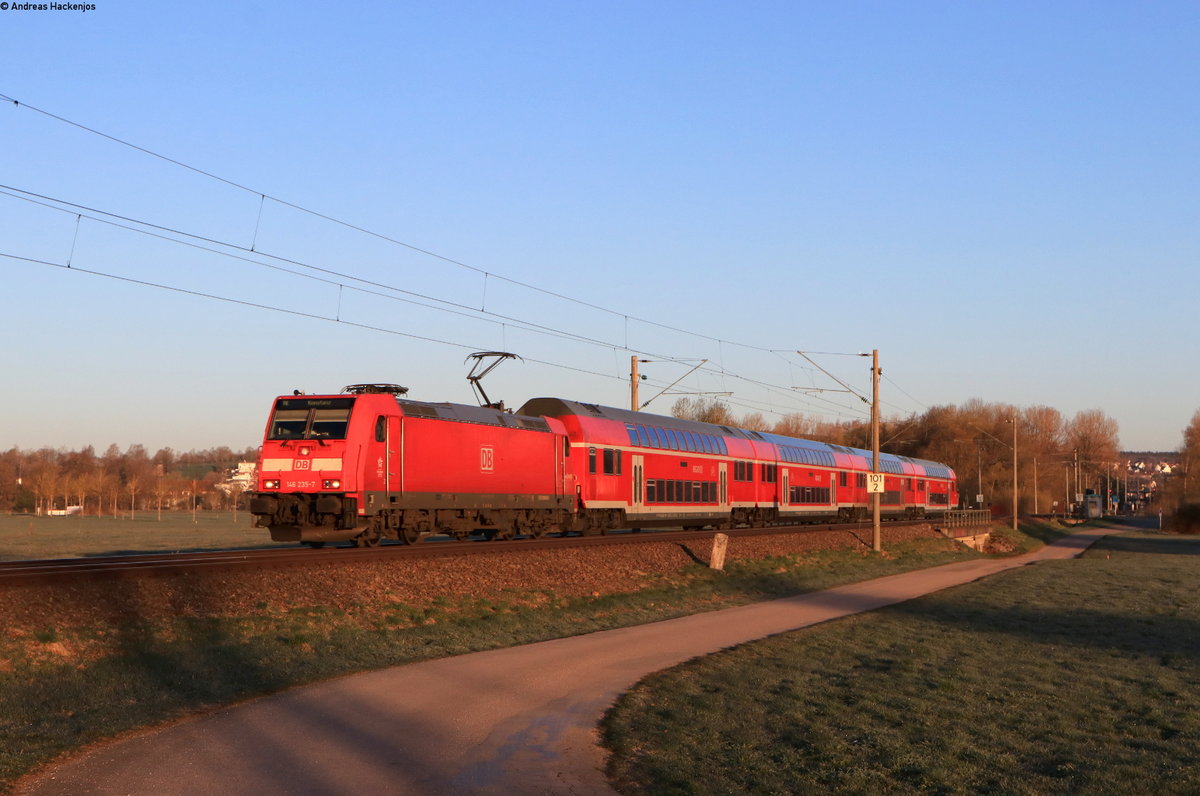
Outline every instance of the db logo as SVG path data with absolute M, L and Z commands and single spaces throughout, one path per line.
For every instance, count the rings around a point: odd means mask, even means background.
M 481 471 L 486 472 L 494 472 L 494 449 L 491 447 L 481 447 L 480 454 L 480 461 Z
M 311 470 L 311 461 L 306 459 L 296 459 L 294 462 L 294 469 L 299 470 Z

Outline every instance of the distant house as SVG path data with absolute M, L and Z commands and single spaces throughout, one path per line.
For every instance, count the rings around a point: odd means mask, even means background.
M 76 505 L 71 506 L 68 506 L 64 509 L 49 509 L 45 512 L 47 516 L 70 516 L 82 513 L 82 506 Z
M 239 494 L 253 488 L 256 477 L 256 462 L 239 462 L 235 469 L 228 471 L 226 479 L 216 484 L 216 488 L 227 494 Z

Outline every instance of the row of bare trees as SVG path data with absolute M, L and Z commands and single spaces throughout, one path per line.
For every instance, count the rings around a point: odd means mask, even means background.
M 237 451 L 225 447 L 179 454 L 167 447 L 150 455 L 142 445 L 132 445 L 123 452 L 114 444 L 101 456 L 90 446 L 74 451 L 46 448 L 30 451 L 13 448 L 0 454 L 0 511 L 36 511 L 40 513 L 79 505 L 84 513 L 101 515 L 155 509 L 225 508 L 236 496 L 215 487 L 227 479 L 229 470 L 241 461 L 253 461 L 257 453 L 254 448 Z
M 1021 512 L 1063 512 L 1088 490 L 1123 501 L 1139 487 L 1136 476 L 1131 484 L 1127 464 L 1120 451 L 1117 422 L 1099 410 L 1086 410 L 1067 418 L 1054 408 L 1043 406 L 1025 407 L 973 400 L 961 406 L 936 406 L 919 415 L 882 420 L 880 444 L 884 452 L 946 463 L 957 472 L 964 505 L 1011 506 L 1014 428 L 1015 423 L 1019 503 Z M 759 412 L 736 417 L 727 405 L 715 399 L 681 398 L 671 409 L 675 416 L 810 439 L 869 450 L 872 444 L 869 421 L 833 421 L 793 413 L 769 424 Z M 1200 425 L 1196 425 L 1197 451 L 1200 456 Z
M 1193 508 L 1190 512 L 1194 515 L 1200 514 L 1200 409 L 1193 414 L 1188 426 L 1184 429 L 1178 464 L 1174 477 L 1168 481 L 1164 502 L 1169 510 L 1190 504 Z
M 1025 407 L 973 400 L 961 406 L 940 406 L 903 418 L 883 420 L 880 445 L 885 452 L 946 463 L 957 471 L 964 503 L 972 506 L 981 494 L 983 505 L 1011 506 L 1014 420 L 1021 511 L 1047 513 L 1066 510 L 1087 489 L 1128 502 L 1126 496 L 1139 493 L 1151 476 L 1130 473 L 1120 452 L 1117 422 L 1098 410 L 1081 411 L 1069 419 L 1050 406 Z M 30 511 L 81 506 L 86 513 L 101 514 L 153 509 L 225 508 L 238 496 L 216 487 L 240 461 L 254 461 L 255 448 L 237 451 L 225 447 L 179 454 L 167 447 L 150 455 L 142 445 L 132 445 L 124 451 L 112 444 L 102 456 L 90 446 L 78 451 L 45 448 L 30 452 L 14 448 L 0 454 L 0 511 Z M 671 409 L 675 416 L 867 449 L 871 446 L 869 422 L 834 421 L 794 413 L 769 424 L 759 412 L 736 417 L 727 405 L 711 398 L 681 398 Z M 1185 501 L 1200 502 L 1200 414 L 1198 410 L 1184 431 L 1178 471 L 1160 487 L 1168 508 Z

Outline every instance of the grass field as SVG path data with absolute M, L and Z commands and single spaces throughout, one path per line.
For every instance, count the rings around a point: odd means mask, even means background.
M 731 562 L 722 574 L 697 564 L 658 585 L 635 592 L 572 597 L 513 589 L 499 599 L 484 600 L 469 594 L 448 594 L 422 606 L 394 603 L 383 594 L 348 611 L 327 605 L 266 604 L 246 615 L 202 618 L 177 617 L 167 622 L 133 622 L 127 626 L 77 629 L 47 626 L 24 638 L 0 639 L 0 792 L 22 773 L 64 751 L 106 737 L 203 708 L 352 672 L 638 624 L 978 557 L 978 553 L 933 538 L 891 545 L 884 556 L 848 549 Z M 59 647 L 88 649 L 98 646 L 113 652 L 65 659 L 45 651 Z M 30 647 L 42 651 L 30 658 Z
M 605 739 L 613 754 L 609 770 L 624 794 L 969 793 L 1045 794 L 1200 793 L 1200 539 L 1141 534 L 1108 538 L 1081 559 L 1045 562 L 876 612 L 747 645 L 650 677 L 622 699 L 605 720 Z
M 160 521 L 155 511 L 139 512 L 131 519 L 127 512 L 120 517 L 0 515 L 0 561 L 76 557 L 130 553 L 169 552 L 271 546 L 295 546 L 294 543 L 272 543 L 267 530 L 251 528 L 251 514 L 240 510 L 235 521 L 231 512 L 197 512 L 194 522 L 192 513 L 163 512 Z

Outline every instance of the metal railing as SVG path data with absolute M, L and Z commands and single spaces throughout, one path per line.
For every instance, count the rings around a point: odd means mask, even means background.
M 990 509 L 966 510 L 950 511 L 945 514 L 940 524 L 945 529 L 969 528 L 973 526 L 988 525 L 992 520 Z M 954 535 L 968 535 L 959 533 Z

